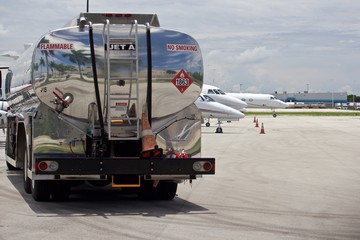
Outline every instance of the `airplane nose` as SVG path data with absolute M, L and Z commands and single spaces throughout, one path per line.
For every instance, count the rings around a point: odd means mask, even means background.
M 246 115 L 241 112 L 235 109 L 232 109 L 232 115 L 233 115 L 241 119 L 245 117 L 245 116 Z
M 241 114 L 239 114 L 239 118 L 241 118 L 241 119 L 245 117 L 245 114 L 241 113 L 243 112 L 238 112 Z
M 277 100 L 279 105 L 279 107 L 284 108 L 289 107 L 289 104 L 280 100 Z
M 290 106 L 288 103 L 284 102 L 282 102 L 282 104 L 285 108 Z

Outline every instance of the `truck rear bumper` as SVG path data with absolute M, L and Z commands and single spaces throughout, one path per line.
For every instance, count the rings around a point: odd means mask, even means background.
M 178 178 L 181 176 L 189 176 L 204 175 L 208 175 L 215 174 L 215 158 L 151 158 L 147 159 L 137 158 L 98 158 L 76 157 L 73 158 L 58 156 L 57 157 L 45 155 L 43 156 L 37 156 L 35 162 L 35 171 L 36 179 L 47 179 L 51 176 L 67 176 L 75 178 L 97 178 L 100 180 L 103 176 L 112 175 L 142 175 L 149 179 L 162 176 Z

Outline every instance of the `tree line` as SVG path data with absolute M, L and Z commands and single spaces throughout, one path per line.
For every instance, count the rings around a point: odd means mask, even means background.
M 348 95 L 347 97 L 347 101 L 350 102 L 360 102 L 360 96 L 352 95 Z

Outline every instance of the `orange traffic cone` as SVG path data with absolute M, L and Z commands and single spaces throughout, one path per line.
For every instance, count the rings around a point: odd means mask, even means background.
M 255 127 L 259 127 L 258 123 L 258 119 L 256 119 L 256 123 Z
M 128 111 L 128 116 L 131 117 L 136 117 L 137 116 L 136 111 L 135 103 L 134 102 Z
M 260 134 L 265 134 L 264 125 L 262 122 L 261 131 L 260 129 Z
M 154 149 L 157 144 L 155 138 L 154 134 L 151 128 L 146 114 L 143 111 L 142 116 L 142 150 L 145 151 Z

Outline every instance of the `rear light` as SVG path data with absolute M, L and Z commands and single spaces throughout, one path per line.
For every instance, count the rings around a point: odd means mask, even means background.
M 193 170 L 196 171 L 201 172 L 205 172 L 214 171 L 215 169 L 215 167 L 211 162 L 207 161 L 197 161 L 193 163 Z
M 47 162 L 40 162 L 38 165 L 38 169 L 41 171 L 47 171 L 45 170 L 49 167 L 48 166 Z
M 205 162 L 203 165 L 203 169 L 206 171 L 210 171 L 212 168 L 212 164 L 209 162 Z
M 42 172 L 49 172 L 56 171 L 59 169 L 59 165 L 58 162 L 54 161 L 42 161 L 37 164 L 37 169 Z
M 132 17 L 132 14 L 128 14 L 114 13 L 116 14 L 110 13 L 105 13 L 107 14 L 103 14 L 103 16 L 108 17 Z

